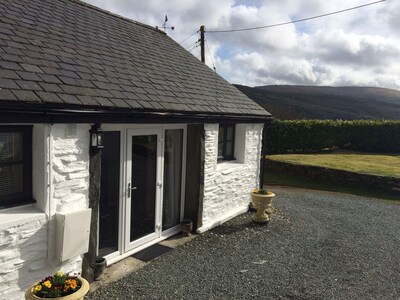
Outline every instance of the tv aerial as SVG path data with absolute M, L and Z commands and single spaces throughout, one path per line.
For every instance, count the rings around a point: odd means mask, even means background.
M 173 26 L 167 26 L 168 19 L 167 15 L 165 15 L 165 19 L 163 25 L 159 28 L 162 28 L 164 31 L 165 33 L 167 29 L 175 30 L 174 29 L 176 28 Z M 157 29 L 160 27 L 156 26 Z

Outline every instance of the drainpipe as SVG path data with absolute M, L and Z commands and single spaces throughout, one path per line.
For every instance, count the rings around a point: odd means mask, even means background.
M 53 268 L 60 268 L 61 262 L 54 259 L 54 249 L 55 227 L 55 221 L 53 217 L 54 215 L 52 203 L 53 199 L 53 188 L 52 167 L 53 163 L 52 156 L 52 151 L 53 147 L 52 136 L 53 123 L 48 126 L 47 143 L 47 168 L 47 190 L 48 212 L 47 218 L 48 220 L 48 225 L 47 232 L 48 240 L 48 260 L 50 264 Z
M 262 137 L 261 154 L 260 165 L 259 184 L 259 189 L 263 189 L 264 181 L 264 169 L 265 165 L 266 147 L 267 131 L 267 127 L 269 123 L 264 123 Z
M 99 124 L 93 124 L 90 130 L 90 137 L 89 154 L 90 158 L 89 165 L 89 206 L 92 210 L 90 227 L 89 246 L 88 252 L 84 254 L 82 265 L 82 277 L 83 277 L 90 282 L 94 282 L 94 271 L 96 263 L 98 243 L 98 223 L 100 199 L 101 183 L 101 170 L 102 148 L 103 148 L 102 141 L 102 131 Z

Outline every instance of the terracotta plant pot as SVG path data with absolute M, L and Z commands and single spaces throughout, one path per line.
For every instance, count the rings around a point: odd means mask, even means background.
M 269 216 L 272 212 L 272 205 L 273 199 L 275 196 L 275 194 L 271 192 L 267 193 L 269 194 L 262 194 L 250 193 L 252 201 L 253 207 L 257 210 L 255 214 L 253 215 L 252 220 L 257 223 L 265 223 L 269 222 L 270 218 L 270 216 Z
M 65 300 L 83 300 L 85 295 L 88 293 L 89 289 L 89 284 L 87 280 L 81 277 L 77 277 L 77 280 L 81 283 L 81 287 L 77 291 L 72 294 L 66 296 L 54 298 L 46 298 L 46 299 Z M 25 299 L 28 300 L 32 300 L 45 299 L 37 296 L 33 294 L 33 290 L 37 283 L 35 283 L 27 289 L 25 291 Z

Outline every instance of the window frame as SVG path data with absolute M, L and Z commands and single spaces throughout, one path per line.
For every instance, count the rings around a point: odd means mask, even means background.
M 217 156 L 217 160 L 218 162 L 227 161 L 231 161 L 236 160 L 234 151 L 235 149 L 235 140 L 236 124 L 234 123 L 225 123 L 223 124 L 219 124 L 218 133 L 218 141 Z M 220 156 L 218 155 L 220 147 L 220 133 L 221 129 L 223 130 L 223 134 L 222 149 L 222 155 Z M 232 155 L 227 155 L 227 146 L 228 142 L 232 142 L 231 151 Z M 232 140 L 228 140 L 228 128 L 232 128 Z
M 22 173 L 23 183 L 22 192 L 16 193 L 0 196 L 0 209 L 8 208 L 36 202 L 32 198 L 32 188 L 33 184 L 32 182 L 33 178 L 32 173 L 32 138 L 33 126 L 25 125 L 0 125 L 0 132 L 17 132 L 22 133 L 22 153 L 23 157 L 21 161 L 15 162 L 0 162 L 0 167 L 2 166 L 11 165 L 22 164 Z

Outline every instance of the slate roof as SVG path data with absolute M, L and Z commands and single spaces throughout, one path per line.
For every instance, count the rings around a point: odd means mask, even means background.
M 120 110 L 220 114 L 270 116 L 266 111 L 211 70 L 160 30 L 113 14 L 76 0 L 0 0 L 0 106 L 13 104 L 24 105 L 71 107 Z

